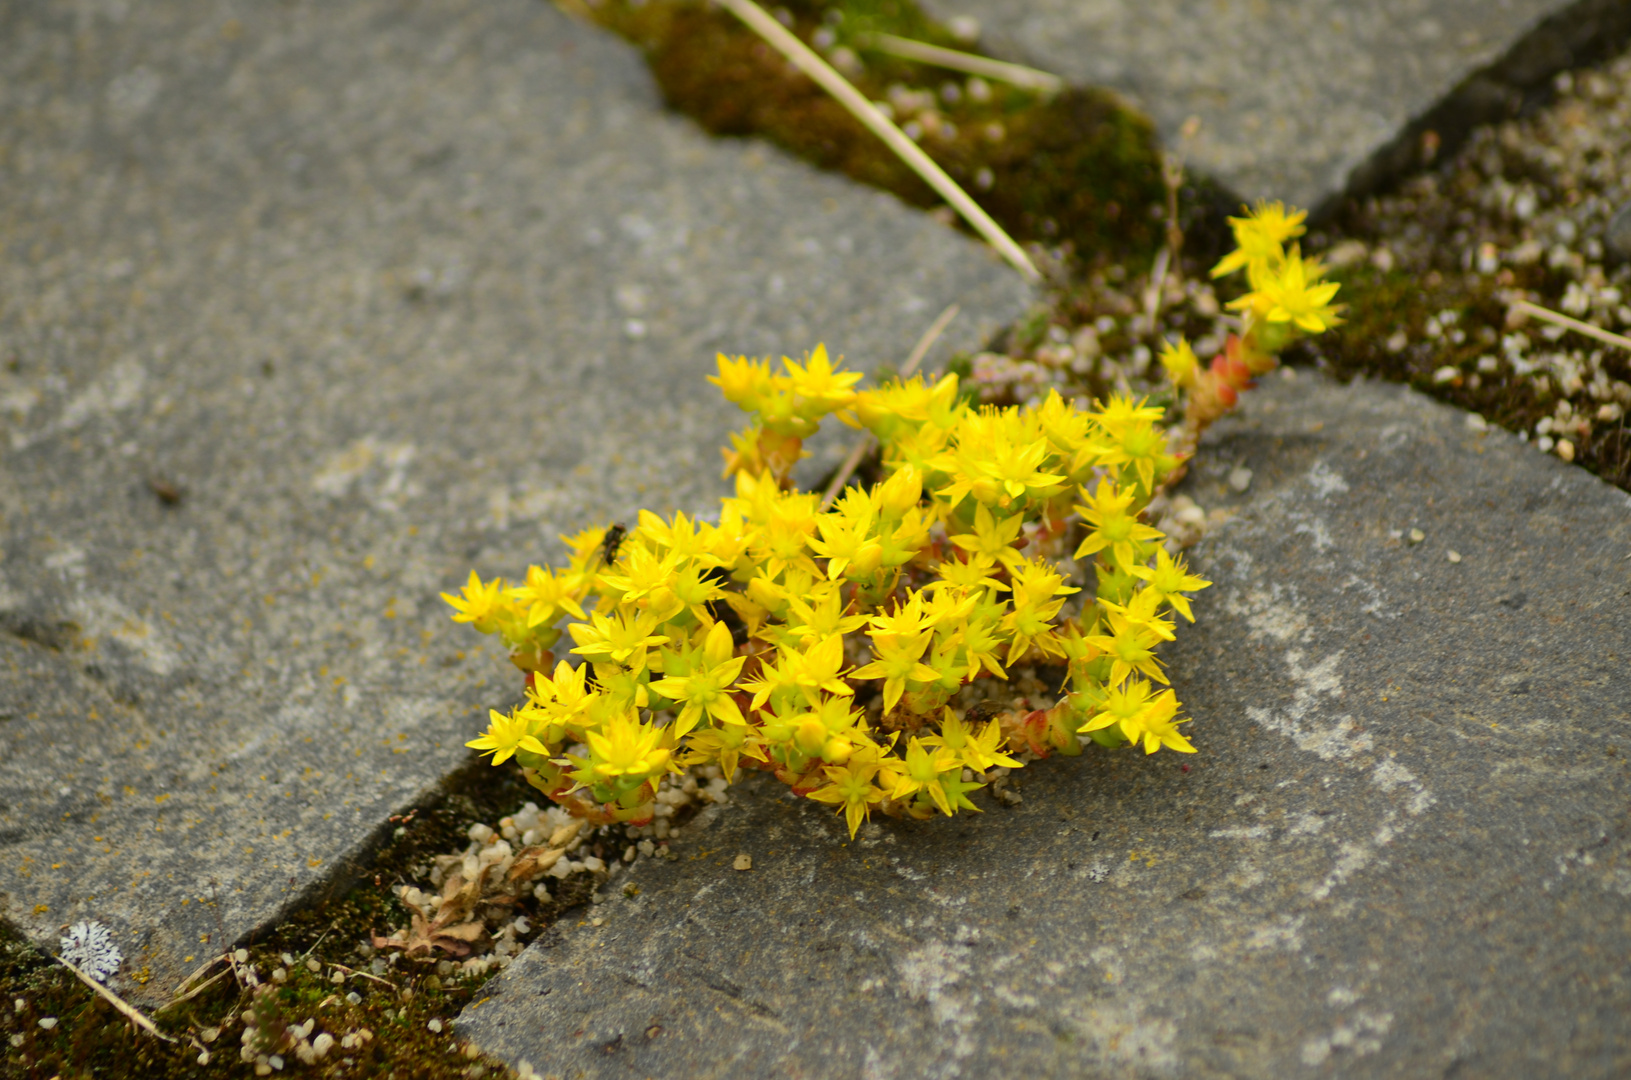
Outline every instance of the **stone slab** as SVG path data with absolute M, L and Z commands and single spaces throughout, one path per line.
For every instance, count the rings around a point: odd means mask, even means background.
M 1239 513 L 1190 552 L 1213 586 L 1167 653 L 1176 688 L 1192 714 L 1197 756 L 1097 752 L 1035 764 L 1019 775 L 1023 805 L 931 825 L 875 821 L 850 845 L 829 809 L 753 784 L 665 861 L 636 863 L 634 900 L 616 891 L 584 922 L 526 950 L 459 1019 L 460 1035 L 551 1076 L 820 1077 L 1624 1076 L 1631 1067 L 1631 815 L 1631 498 L 1499 431 L 1471 432 L 1462 415 L 1396 386 L 1338 386 L 1306 374 L 1248 394 L 1245 412 L 1212 432 L 1188 489 L 1205 506 L 1233 505 Z M 1241 463 L 1255 471 L 1247 494 L 1235 499 L 1224 480 Z M 730 869 L 737 853 L 752 855 L 750 872 Z
M 1447 144 L 1476 123 L 1502 118 L 1554 73 L 1603 54 L 1631 33 L 1631 8 L 1616 0 L 1150 0 L 924 0 L 939 17 L 974 16 L 992 47 L 1078 82 L 1115 88 L 1150 114 L 1168 145 L 1183 150 L 1189 163 L 1247 199 L 1275 198 L 1324 213 L 1345 193 L 1359 193 L 1421 163 L 1420 135 L 1432 128 Z M 1189 117 L 1200 118 L 1199 134 L 1185 145 L 1178 136 Z
M 449 621 L 436 592 L 458 588 L 470 566 L 506 574 L 561 551 L 555 534 L 651 508 L 705 509 L 720 492 L 718 447 L 739 419 L 704 380 L 715 351 L 801 353 L 821 340 L 862 366 L 900 357 L 947 303 L 965 308 L 946 344 L 967 347 L 1020 313 L 1029 295 L 1012 273 L 971 242 L 894 201 L 747 143 L 714 141 L 663 109 L 636 52 L 534 0 L 314 3 L 88 0 L 84 4 L 10 3 L 0 9 L 0 830 L 0 911 L 44 944 L 75 918 L 109 923 L 149 996 L 167 994 L 194 957 L 246 933 L 343 869 L 374 831 L 467 758 L 462 744 L 515 689 L 515 672 Z

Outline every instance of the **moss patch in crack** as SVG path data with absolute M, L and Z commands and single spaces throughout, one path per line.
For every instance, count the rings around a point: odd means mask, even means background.
M 1437 398 L 1470 410 L 1620 487 L 1631 491 L 1631 351 L 1538 320 L 1513 315 L 1513 302 L 1522 299 L 1623 336 L 1631 325 L 1631 263 L 1614 251 L 1611 221 L 1631 203 L 1631 176 L 1623 164 L 1631 147 L 1631 56 L 1622 56 L 1598 67 L 1558 77 L 1553 96 L 1525 115 L 1475 130 L 1458 154 L 1382 196 L 1352 203 L 1311 246 L 1339 264 L 1349 322 L 1309 351 L 1308 358 L 1342 378 L 1361 374 L 1405 382 Z
M 508 1075 L 504 1065 L 477 1055 L 453 1037 L 452 1020 L 475 996 L 485 977 L 463 977 L 431 962 L 397 961 L 375 976 L 367 939 L 408 921 L 408 913 L 391 890 L 414 867 L 464 845 L 472 822 L 494 822 L 534 796 L 519 777 L 475 761 L 452 779 L 440 799 L 393 822 L 384 843 L 358 881 L 242 946 L 248 958 L 234 968 L 219 964 L 198 982 L 219 976 L 203 993 L 148 1014 L 176 1043 L 165 1043 L 137 1030 L 73 976 L 3 923 L 0 929 L 0 1078 L 92 1077 L 109 1080 L 257 1075 L 257 1060 L 264 1057 L 271 1075 L 369 1078 L 472 1078 Z M 551 925 L 562 912 L 588 902 L 591 884 L 564 882 L 550 903 L 531 902 L 529 941 L 552 934 Z M 302 1039 L 308 1047 L 324 1032 L 333 1040 L 321 1060 L 309 1064 L 298 1059 Z M 254 970 L 261 992 L 244 985 L 240 972 Z M 284 1063 L 281 1071 L 268 1064 L 274 1054 Z M 249 1062 L 242 1057 L 245 1045 L 254 1049 Z
M 1087 261 L 1149 257 L 1161 241 L 1163 199 L 1159 151 L 1151 123 L 1105 90 L 1072 88 L 1048 100 L 1027 91 L 867 51 L 867 35 L 882 32 L 945 47 L 969 49 L 907 0 L 795 0 L 774 11 L 803 40 L 825 54 L 866 96 L 883 104 L 934 160 L 1018 240 L 1068 247 Z M 817 165 L 891 192 L 914 206 L 937 207 L 940 199 L 878 139 L 816 85 L 726 11 L 687 0 L 570 0 L 572 9 L 623 35 L 641 48 L 668 103 L 716 135 L 761 136 Z M 1207 204 L 1211 194 L 1198 188 L 1187 205 Z

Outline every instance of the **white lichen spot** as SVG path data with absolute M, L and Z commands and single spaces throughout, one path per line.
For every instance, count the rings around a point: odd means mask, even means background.
M 1247 827 L 1230 827 L 1212 830 L 1208 834 L 1211 838 L 1252 840 L 1263 839 L 1269 836 L 1271 829 L 1266 826 L 1251 826 Z
M 1225 598 L 1225 606 L 1229 614 L 1244 617 L 1250 629 L 1249 637 L 1254 640 L 1266 637 L 1285 644 L 1295 640 L 1307 641 L 1311 635 L 1307 620 L 1297 608 L 1294 595 L 1276 584 L 1270 590 L 1257 589 L 1245 594 L 1231 593 Z
M 1350 488 L 1344 478 L 1333 470 L 1324 461 L 1316 461 L 1308 473 L 1307 479 L 1321 499 L 1327 499 L 1332 495 L 1347 492 Z
M 898 959 L 895 965 L 905 992 L 912 999 L 926 1003 L 935 1022 L 952 1030 L 953 1038 L 949 1049 L 954 1060 L 965 1058 L 974 1051 L 973 1027 L 977 1018 L 978 995 L 964 996 L 952 990 L 970 974 L 970 949 L 966 945 L 946 943 L 936 939 L 930 940 Z
M 122 952 L 113 941 L 111 931 L 101 923 L 94 921 L 81 921 L 71 927 L 67 935 L 60 939 L 61 957 L 96 980 L 106 983 L 117 970 L 123 959 Z
M 1294 816 L 1286 829 L 1285 836 L 1288 838 L 1314 836 L 1322 832 L 1326 824 L 1326 819 L 1314 813 L 1302 812 Z
M 137 403 L 146 380 L 146 373 L 140 365 L 132 360 L 122 360 L 113 365 L 106 373 L 67 405 L 58 425 L 61 430 L 72 430 L 95 417 L 126 409 Z
M 330 456 L 312 479 L 313 488 L 321 494 L 336 498 L 344 497 L 359 485 L 368 488 L 376 504 L 388 509 L 395 508 L 395 496 L 416 494 L 407 480 L 407 470 L 417 451 L 411 443 L 385 443 L 371 435 L 352 442 L 345 450 Z
M 1290 738 L 1302 750 L 1314 753 L 1323 760 L 1342 760 L 1373 748 L 1374 742 L 1369 734 L 1358 730 L 1356 720 L 1349 714 L 1324 723 L 1318 720 L 1320 695 L 1335 696 L 1341 693 L 1342 679 L 1336 667 L 1343 653 L 1339 651 L 1306 668 L 1302 666 L 1303 650 L 1291 649 L 1285 655 L 1285 663 L 1295 684 L 1293 702 L 1281 710 L 1248 705 L 1246 712 L 1249 718 L 1259 726 Z
M 167 676 L 179 666 L 179 658 L 173 647 L 165 641 L 153 625 L 139 616 L 114 597 L 103 594 L 90 594 L 75 599 L 70 606 L 71 613 L 88 639 L 116 642 L 130 653 L 140 665 L 156 675 Z
M 1301 915 L 1297 916 L 1279 915 L 1273 923 L 1266 923 L 1254 928 L 1248 935 L 1245 944 L 1247 948 L 1254 950 L 1282 949 L 1293 952 L 1300 951 L 1302 946 L 1301 929 L 1306 917 Z
M 1330 1035 L 1311 1039 L 1304 1043 L 1301 1052 L 1301 1061 L 1311 1067 L 1322 1065 L 1336 1050 L 1351 1054 L 1355 1057 L 1364 1057 L 1381 1049 L 1382 1038 L 1390 1028 L 1393 1017 L 1391 1013 L 1374 1014 L 1360 1010 L 1349 1022 L 1337 1026 Z
M 1390 793 L 1401 786 L 1410 793 L 1406 806 L 1406 811 L 1414 817 L 1426 811 L 1436 800 L 1412 772 L 1390 757 L 1377 764 L 1371 775 L 1372 782 L 1383 791 Z
M 1323 519 L 1306 515 L 1291 515 L 1298 523 L 1292 528 L 1293 535 L 1306 535 L 1310 537 L 1316 552 L 1325 552 L 1336 545 L 1329 530 Z
M 1136 1000 L 1123 1003 L 1109 1003 L 1091 1007 L 1077 1021 L 1077 1025 L 1102 1063 L 1133 1068 L 1140 1075 L 1173 1075 L 1177 1073 L 1176 1026 L 1170 1019 L 1143 1016 Z

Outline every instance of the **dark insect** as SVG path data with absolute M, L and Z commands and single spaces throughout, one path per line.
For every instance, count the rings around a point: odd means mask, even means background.
M 622 524 L 613 524 L 607 529 L 602 542 L 600 555 L 603 562 L 608 567 L 614 564 L 621 544 L 628 532 Z
M 147 485 L 150 491 L 166 506 L 177 506 L 185 496 L 185 491 L 177 486 L 161 478 L 153 477 L 148 480 Z

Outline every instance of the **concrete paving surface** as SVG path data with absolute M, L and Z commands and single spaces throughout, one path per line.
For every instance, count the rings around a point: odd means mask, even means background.
M 45 946 L 82 917 L 108 923 L 127 958 L 121 987 L 140 1001 L 165 998 L 200 956 L 274 919 L 313 887 L 336 880 L 389 815 L 423 798 L 468 755 L 461 745 L 514 690 L 514 670 L 448 622 L 437 591 L 458 588 L 469 568 L 509 574 L 560 551 L 555 534 L 651 508 L 704 509 L 720 492 L 718 447 L 739 419 L 704 380 L 716 351 L 801 354 L 821 340 L 859 366 L 899 359 L 947 303 L 964 306 L 944 346 L 968 347 L 1021 313 L 1030 294 L 984 249 L 890 199 L 745 143 L 714 141 L 662 109 L 638 54 L 535 0 L 317 3 L 12 3 L 0 8 L 0 913 Z

